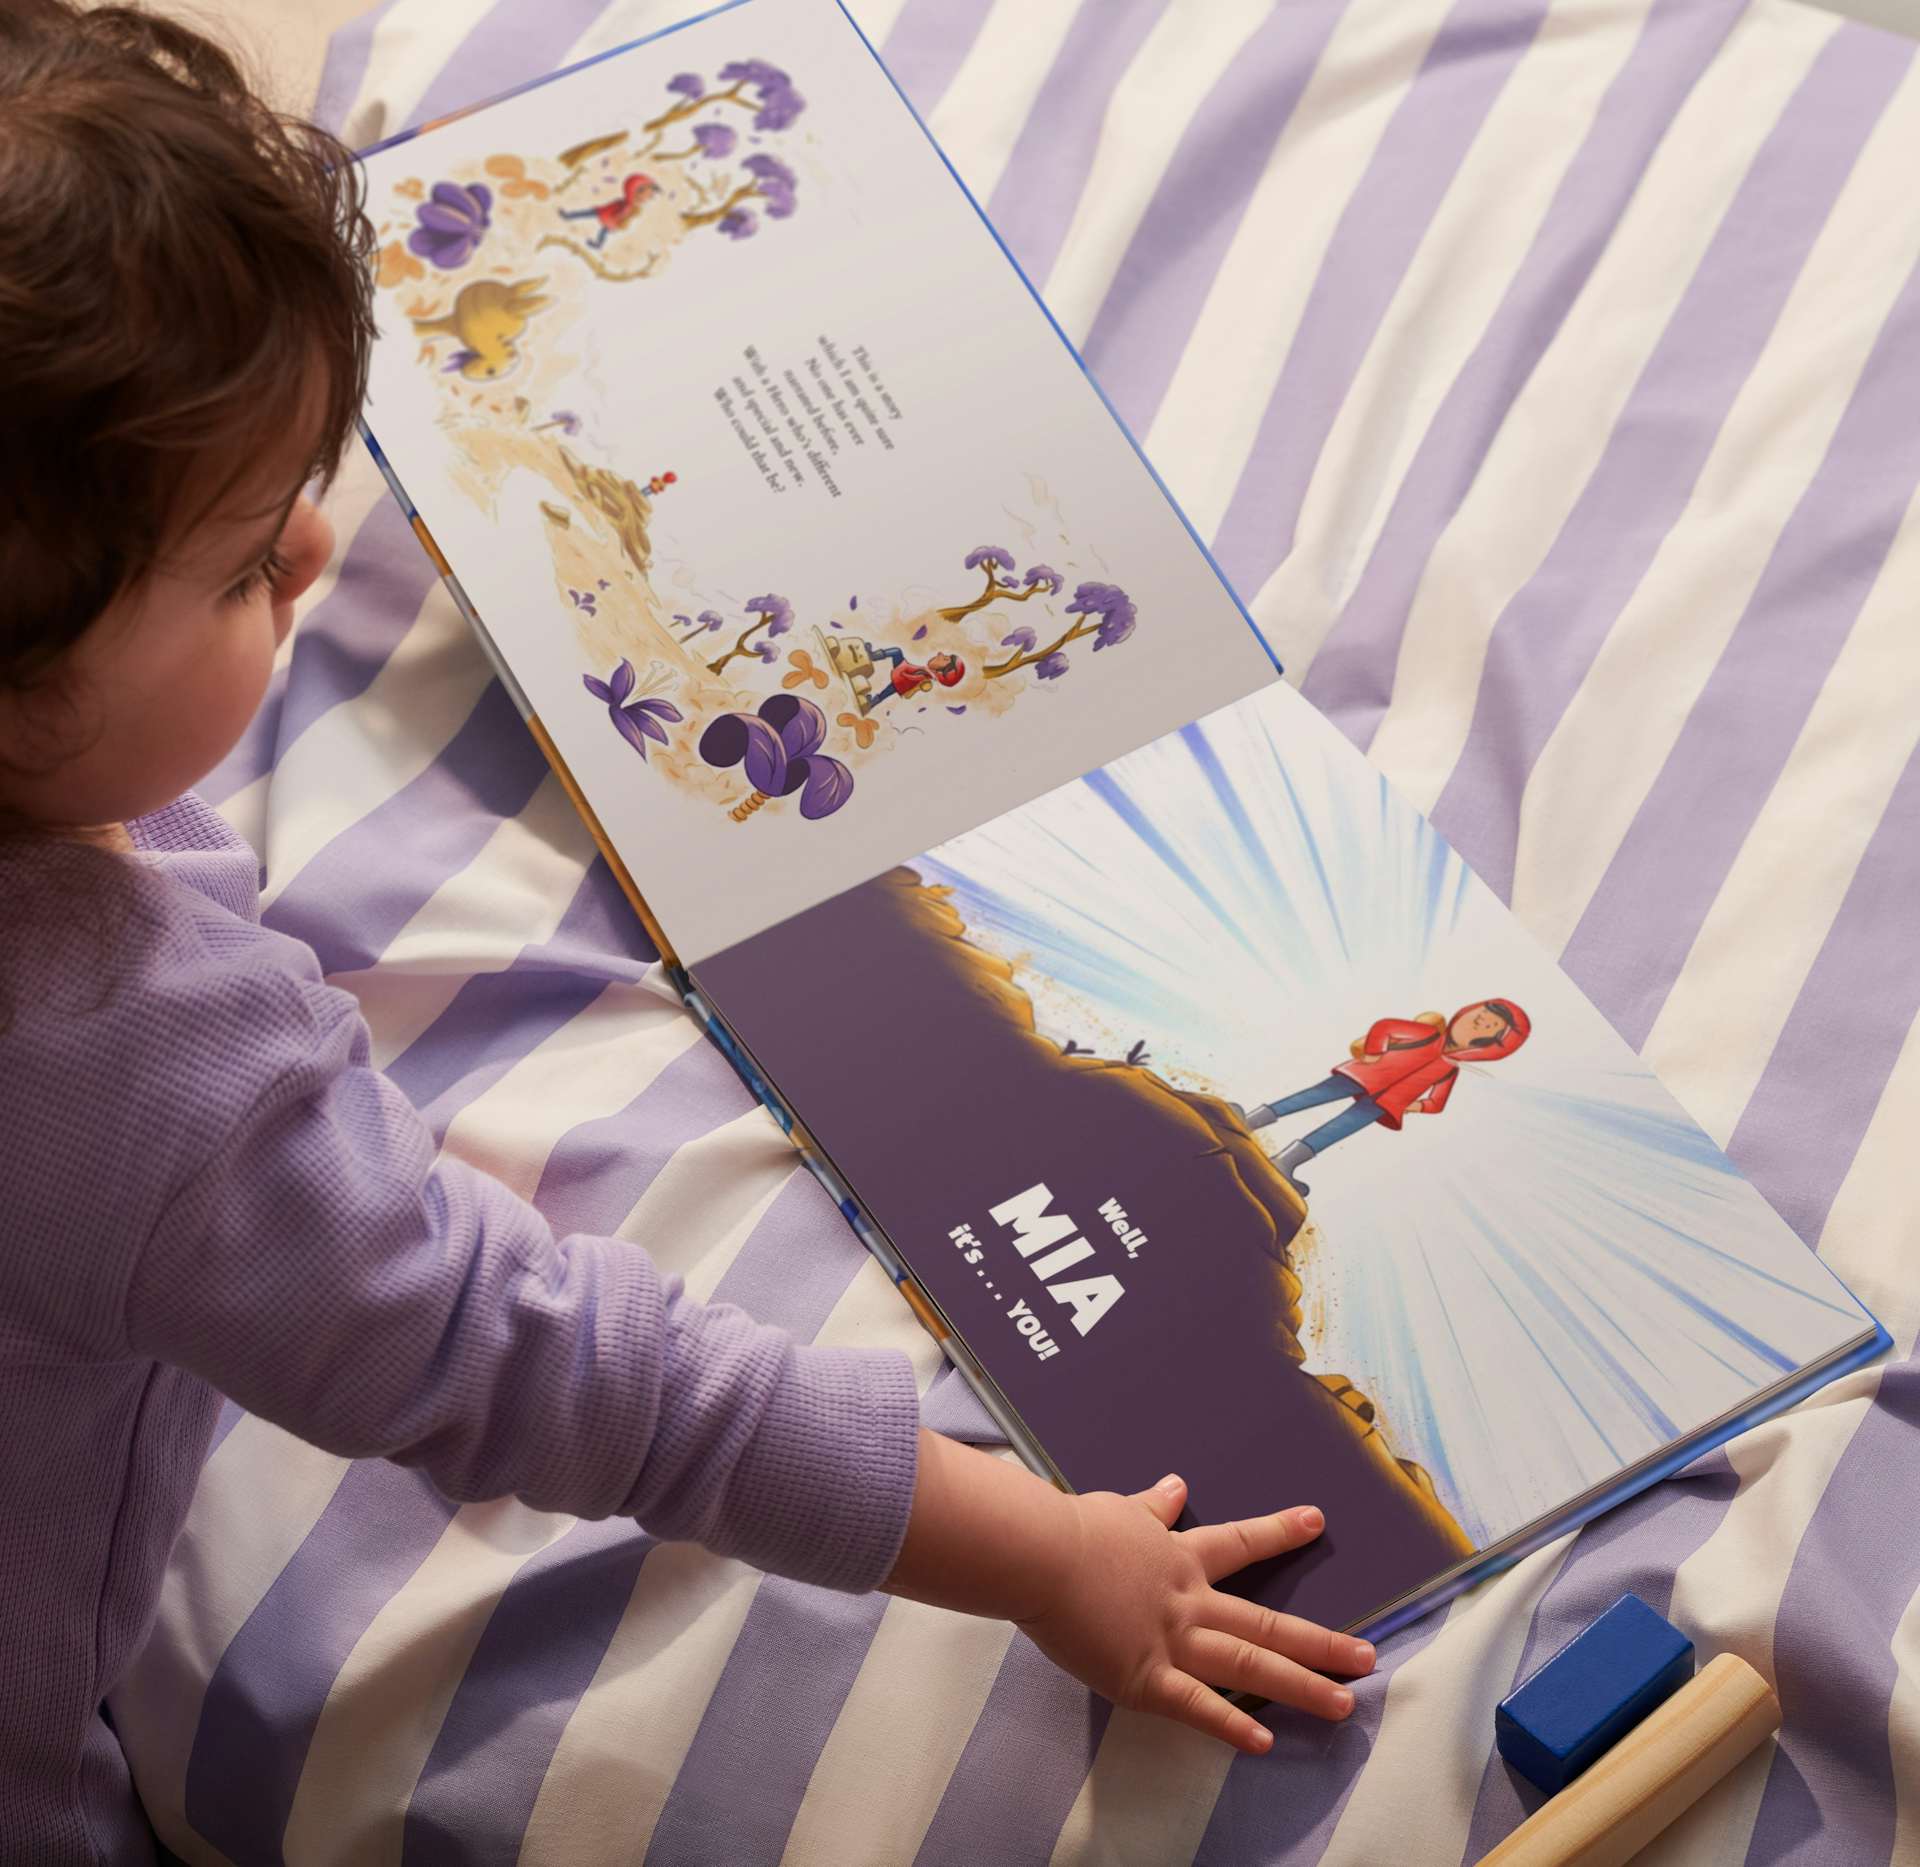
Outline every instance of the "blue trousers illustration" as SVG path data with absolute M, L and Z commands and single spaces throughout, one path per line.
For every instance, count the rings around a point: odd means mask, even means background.
M 1251 1129 L 1263 1128 L 1279 1118 L 1349 1098 L 1351 1105 L 1289 1145 L 1275 1158 L 1273 1162 L 1303 1196 L 1310 1190 L 1297 1176 L 1296 1169 L 1331 1145 L 1377 1122 L 1384 1112 L 1378 1101 L 1363 1091 L 1359 1084 L 1332 1072 L 1322 1081 L 1277 1101 L 1260 1105 L 1246 1113 L 1246 1125 Z
M 586 243 L 589 247 L 597 250 L 604 246 L 613 229 L 612 222 L 605 222 L 595 236 Z M 599 217 L 600 209 L 591 207 L 582 209 L 568 210 L 561 210 L 561 217 L 571 219 L 590 219 Z

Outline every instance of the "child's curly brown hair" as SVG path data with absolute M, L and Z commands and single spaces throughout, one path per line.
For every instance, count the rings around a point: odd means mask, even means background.
M 87 10 L 67 0 L 6 0 L 0 8 L 0 687 L 37 687 L 116 597 L 132 588 L 272 450 L 286 451 L 297 412 L 319 411 L 308 475 L 329 478 L 355 426 L 373 337 L 371 241 L 358 166 L 331 135 L 272 110 L 225 51 L 186 27 L 125 5 Z

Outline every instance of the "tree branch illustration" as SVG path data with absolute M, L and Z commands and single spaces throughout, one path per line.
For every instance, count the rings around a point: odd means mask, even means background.
M 745 607 L 757 613 L 755 619 L 745 627 L 731 647 L 707 666 L 709 672 L 718 676 L 735 658 L 755 658 L 769 664 L 778 658 L 772 640 L 789 631 L 793 621 L 793 608 L 785 598 L 770 594 L 749 599 Z M 766 635 L 759 642 L 752 639 L 763 631 Z
M 938 615 L 942 621 L 956 622 L 996 602 L 1024 603 L 1037 595 L 1057 595 L 1063 581 L 1057 572 L 1047 565 L 1034 565 L 1019 582 L 1014 581 L 1016 565 L 1011 553 L 998 546 L 982 546 L 969 553 L 964 561 L 964 567 L 982 569 L 986 580 L 984 591 L 968 603 L 940 609 Z M 1008 574 L 1004 582 L 999 575 L 1002 569 Z

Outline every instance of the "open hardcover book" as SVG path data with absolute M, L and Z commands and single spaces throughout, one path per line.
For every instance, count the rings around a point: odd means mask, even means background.
M 1209 558 L 837 0 L 744 0 L 375 150 L 363 159 L 382 248 L 368 437 L 422 537 L 641 911 L 677 984 L 1029 1462 L 1073 1488 L 1134 1490 L 1177 1468 L 1203 1521 L 1317 1502 L 1329 1533 L 1237 1586 L 1321 1621 L 1380 1633 L 1876 1353 L 1887 1339 L 1424 820 L 1291 688 Z

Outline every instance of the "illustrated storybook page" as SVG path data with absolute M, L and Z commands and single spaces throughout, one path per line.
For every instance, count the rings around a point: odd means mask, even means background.
M 369 209 L 381 236 L 369 436 L 683 961 L 701 958 L 1271 680 L 1273 663 L 1217 574 L 836 0 L 740 0 L 739 4 L 368 154 Z
M 1884 1346 L 1878 1326 L 1753 1189 L 1431 826 L 1292 688 L 1276 683 L 713 957 L 694 977 L 1061 1474 L 1077 1488 L 1139 1489 L 1178 1469 L 1204 1522 L 1311 1501 L 1327 1512 L 1326 1537 L 1246 1584 L 1265 1600 L 1338 1625 L 1404 1620 L 1444 1580 L 1627 1487 Z

